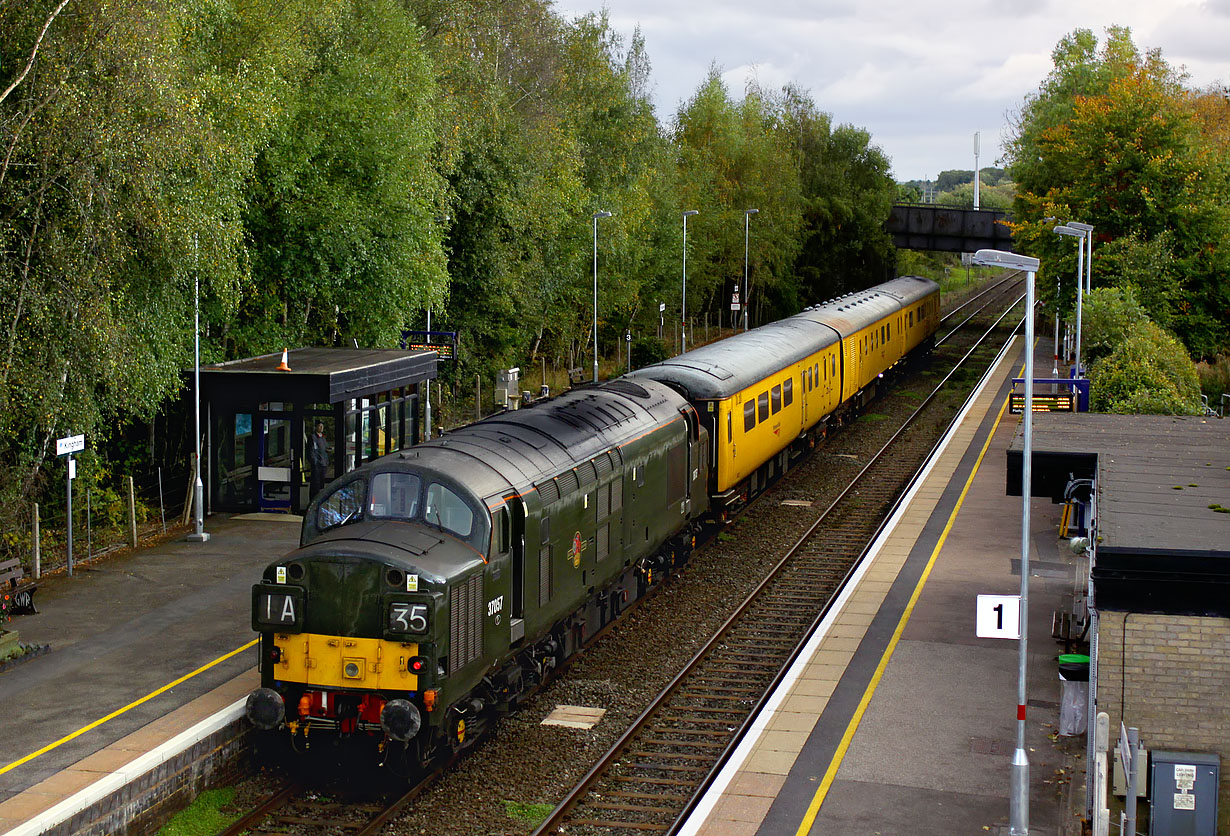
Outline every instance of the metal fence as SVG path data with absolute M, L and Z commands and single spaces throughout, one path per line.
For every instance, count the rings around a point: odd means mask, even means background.
M 137 545 L 141 541 L 187 525 L 189 491 L 187 466 L 173 468 L 159 467 L 122 479 L 118 491 L 124 504 L 123 512 L 118 514 L 113 501 L 108 508 L 100 507 L 91 489 L 73 492 L 72 564 L 78 564 Z M 69 530 L 64 508 L 49 512 L 34 502 L 27 507 L 18 510 L 14 524 L 0 532 L 0 559 L 19 558 L 28 576 L 35 577 L 69 568 L 68 540 Z

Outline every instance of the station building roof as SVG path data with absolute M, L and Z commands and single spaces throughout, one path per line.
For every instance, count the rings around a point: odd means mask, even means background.
M 287 353 L 288 371 L 277 369 L 282 361 L 282 352 L 203 366 L 200 370 L 202 394 L 213 403 L 288 401 L 308 403 L 338 403 L 348 399 L 368 397 L 397 388 L 411 386 L 436 377 L 437 352 L 393 349 L 350 349 L 314 347 L 290 349 Z
M 1032 493 L 1061 501 L 1074 479 L 1094 479 L 1096 494 L 1096 544 L 1093 570 L 1096 605 L 1102 609 L 1230 616 L 1230 512 L 1217 509 L 1230 508 L 1230 420 L 1200 417 L 1041 413 L 1034 416 Z M 1020 428 L 1008 452 L 1008 494 L 1020 496 L 1023 434 Z

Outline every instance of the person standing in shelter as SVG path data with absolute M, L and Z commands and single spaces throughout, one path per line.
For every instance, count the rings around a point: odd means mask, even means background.
M 315 431 L 310 441 L 309 456 L 310 472 L 310 496 L 314 498 L 324 486 L 326 480 L 329 461 L 329 456 L 325 434 L 325 428 L 323 422 L 316 422 Z

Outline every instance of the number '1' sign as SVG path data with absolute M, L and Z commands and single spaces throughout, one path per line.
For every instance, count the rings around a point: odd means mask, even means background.
M 989 638 L 1020 639 L 1020 595 L 983 595 L 977 595 L 976 615 L 976 637 Z

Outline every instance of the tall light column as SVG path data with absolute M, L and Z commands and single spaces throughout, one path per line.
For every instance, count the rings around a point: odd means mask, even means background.
M 980 179 L 980 168 L 979 164 L 980 146 L 980 132 L 975 132 L 974 137 L 974 152 L 975 164 L 973 186 L 973 208 L 977 211 L 980 207 L 979 191 Z
M 750 298 L 748 294 L 748 282 L 749 224 L 750 216 L 759 212 L 759 209 L 745 209 L 745 266 L 743 288 L 743 297 L 742 301 L 743 309 L 744 332 L 749 329 L 750 312 L 749 307 Z
M 687 221 L 688 217 L 698 214 L 698 210 L 687 210 L 682 213 L 683 223 L 683 265 L 681 311 L 681 353 L 686 352 L 686 327 L 687 323 L 686 314 L 686 279 L 687 275 L 686 268 L 687 244 Z
M 1058 361 L 1060 353 L 1059 342 L 1059 307 L 1061 288 L 1061 280 L 1057 274 L 1056 281 L 1056 291 L 1054 307 L 1054 349 L 1052 375 L 1052 379 L 1058 379 Z M 1052 384 L 1052 392 L 1054 392 L 1054 384 Z
M 1039 259 L 1003 251 L 983 249 L 976 252 L 972 263 L 982 266 L 996 266 L 1027 271 L 1024 393 L 1023 422 L 1022 511 L 1020 576 L 1020 631 L 1018 661 L 1017 741 L 1011 768 L 1012 782 L 1010 797 L 1010 836 L 1028 836 L 1029 778 L 1029 762 L 1025 742 L 1028 617 L 1029 543 L 1032 466 L 1032 418 L 1034 365 L 1033 361 L 1035 276 L 1039 266 Z
M 597 241 L 598 219 L 611 217 L 613 213 L 606 211 L 594 212 L 592 217 L 593 225 L 593 382 L 598 383 L 598 348 L 597 315 L 598 298 L 597 291 Z
M 1065 225 L 1081 231 L 1085 234 L 1085 241 L 1083 246 L 1087 249 L 1086 267 L 1084 280 L 1086 293 L 1091 292 L 1092 250 L 1092 239 L 1093 225 L 1071 221 Z
M 1082 379 L 1081 352 L 1081 340 L 1083 297 L 1084 283 L 1083 279 L 1084 271 L 1084 259 L 1086 231 L 1077 227 L 1072 221 L 1067 224 L 1055 227 L 1054 232 L 1058 234 L 1078 238 L 1078 266 L 1076 275 L 1078 282 L 1076 327 L 1075 372 L 1076 379 Z
M 196 477 L 194 485 L 194 530 L 186 539 L 190 542 L 207 542 L 211 536 L 203 530 L 203 484 L 201 473 L 200 392 L 199 321 L 199 247 L 197 237 L 194 233 L 194 401 L 194 426 L 196 469 Z

